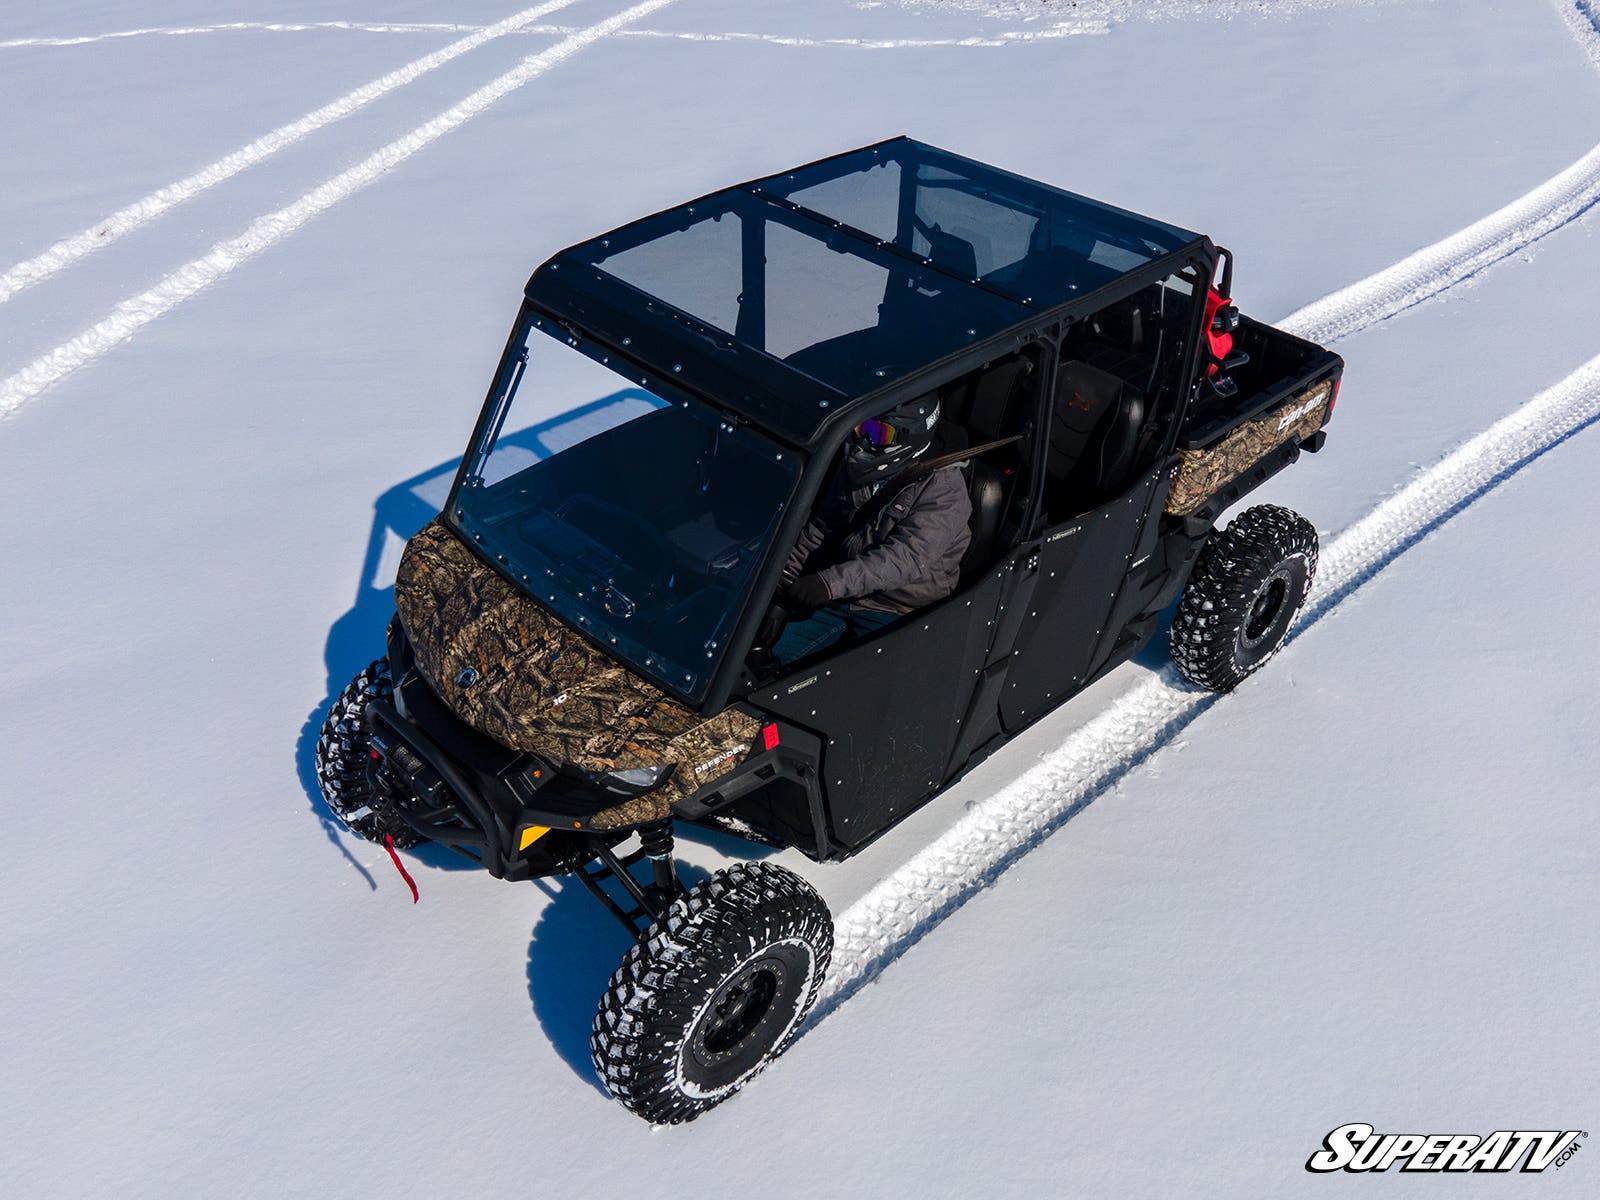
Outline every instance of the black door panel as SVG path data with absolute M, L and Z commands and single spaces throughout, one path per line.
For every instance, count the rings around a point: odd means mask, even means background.
M 944 783 L 946 766 L 987 657 L 1005 569 L 1003 565 L 981 581 L 929 610 L 912 614 L 876 637 L 843 649 L 758 690 L 751 698 L 759 706 L 818 733 L 824 738 L 822 783 L 834 836 L 848 847 L 857 847 L 906 814 Z
M 1019 632 L 1001 704 L 1002 717 L 1008 730 L 1020 728 L 1066 699 L 1089 678 L 1123 580 L 1139 545 L 1153 494 L 1164 479 L 1164 468 L 1147 471 L 1131 488 L 1102 507 L 1044 532 L 1037 554 L 1037 577 Z

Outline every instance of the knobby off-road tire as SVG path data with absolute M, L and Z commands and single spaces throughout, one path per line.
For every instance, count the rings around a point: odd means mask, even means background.
M 374 699 L 388 699 L 394 691 L 387 660 L 379 658 L 356 676 L 330 707 L 318 741 L 315 767 L 321 791 L 330 809 L 347 827 L 366 840 L 382 844 L 388 835 L 399 849 L 415 846 L 424 840 L 394 812 L 392 798 L 373 787 L 369 772 L 372 744 L 364 722 L 365 707 Z
M 1315 575 L 1319 544 L 1314 526 L 1288 508 L 1262 504 L 1245 510 L 1220 533 L 1214 533 L 1202 551 L 1177 608 L 1171 632 L 1172 657 L 1179 672 L 1192 683 L 1217 691 L 1230 691 L 1276 654 L 1304 603 Z
M 678 899 L 629 951 L 611 980 L 592 1027 L 591 1050 L 596 1069 L 611 1095 L 636 1114 L 658 1125 L 691 1120 L 731 1096 L 785 1049 L 818 996 L 832 955 L 832 918 L 822 898 L 802 879 L 780 866 L 747 862 L 719 871 Z

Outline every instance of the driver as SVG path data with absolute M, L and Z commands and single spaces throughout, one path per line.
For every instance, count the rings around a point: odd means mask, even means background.
M 931 447 L 940 413 L 937 396 L 918 397 L 855 427 L 847 442 L 842 461 L 788 559 L 780 600 L 801 618 L 789 622 L 773 650 L 779 662 L 789 663 L 817 652 L 849 635 L 860 636 L 952 594 L 958 584 L 961 560 L 970 542 L 971 503 L 959 462 L 920 471 L 913 466 Z

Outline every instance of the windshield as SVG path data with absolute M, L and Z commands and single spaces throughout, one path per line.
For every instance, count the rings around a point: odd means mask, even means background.
M 507 357 L 480 443 L 469 452 L 450 510 L 458 527 L 564 622 L 586 633 L 627 666 L 695 700 L 704 694 L 800 469 L 800 457 L 676 389 L 618 373 L 605 349 L 583 343 L 550 321 L 528 317 L 518 351 Z

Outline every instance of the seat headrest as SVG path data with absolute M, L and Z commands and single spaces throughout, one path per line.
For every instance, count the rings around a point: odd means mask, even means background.
M 1105 308 L 1091 318 L 1091 326 L 1098 339 L 1114 348 L 1130 354 L 1136 353 L 1142 348 L 1144 340 L 1143 312 L 1132 300 L 1126 300 Z

